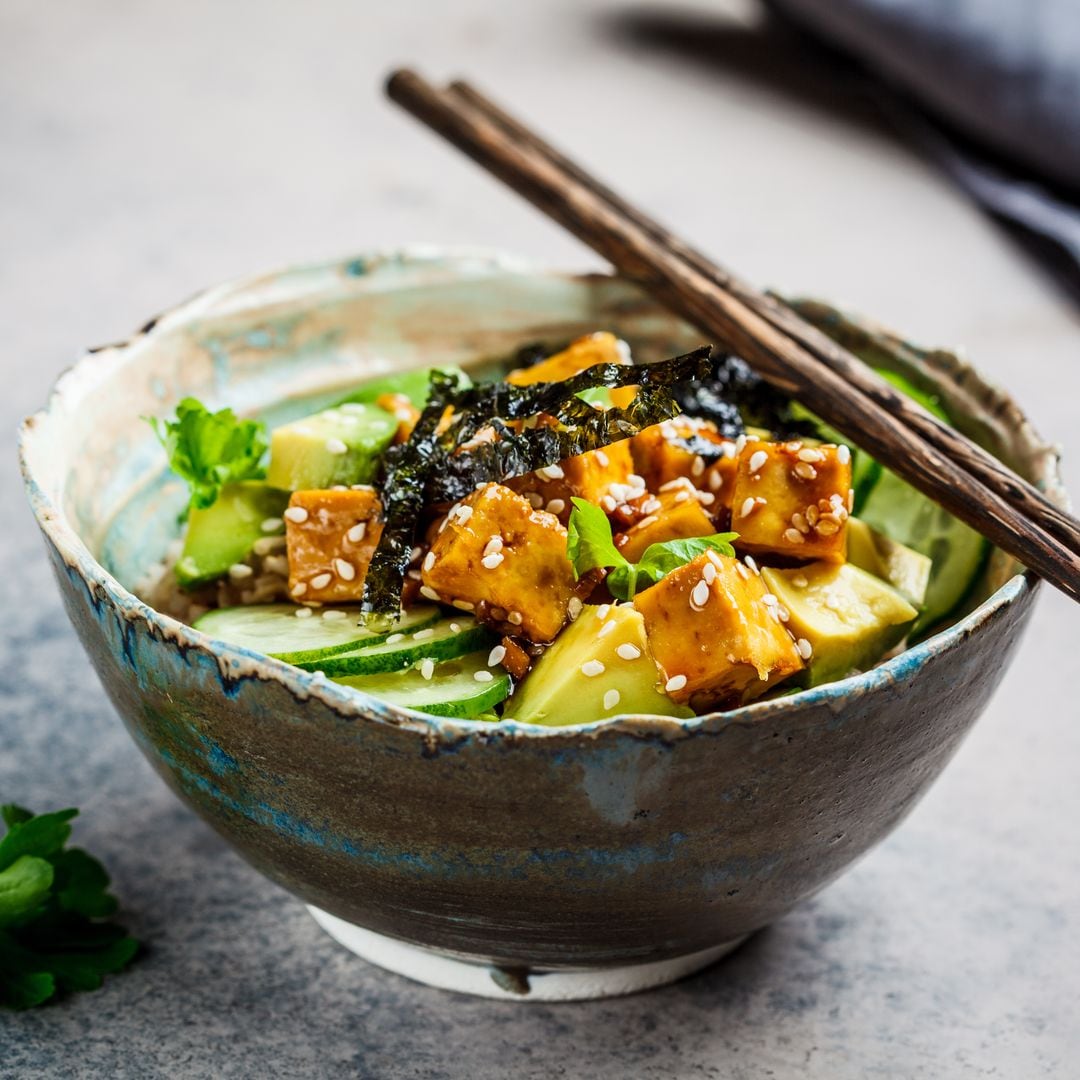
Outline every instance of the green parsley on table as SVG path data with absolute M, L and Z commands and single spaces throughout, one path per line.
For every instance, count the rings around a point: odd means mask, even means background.
M 21 1010 L 45 1003 L 59 993 L 99 989 L 105 974 L 121 971 L 133 958 L 139 945 L 120 925 L 104 919 L 115 912 L 118 903 L 108 892 L 109 878 L 101 864 L 81 849 L 65 847 L 71 833 L 70 820 L 79 813 L 72 808 L 36 816 L 15 805 L 3 805 L 0 812 L 7 830 L 0 842 L 0 1005 Z

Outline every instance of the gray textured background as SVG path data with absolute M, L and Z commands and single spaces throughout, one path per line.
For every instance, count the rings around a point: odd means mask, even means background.
M 390 64 L 411 59 L 437 75 L 467 71 L 702 246 L 759 282 L 839 299 L 934 344 L 963 344 L 992 377 L 1014 388 L 1044 434 L 1080 456 L 1078 318 L 1020 254 L 840 87 L 756 28 L 754 7 L 734 2 L 698 9 L 681 49 L 612 3 L 213 4 L 3 0 L 0 28 L 0 428 L 10 433 L 81 347 L 121 337 L 151 314 L 211 282 L 288 262 L 415 240 L 502 246 L 558 265 L 590 266 L 592 256 L 380 100 L 379 79 Z M 0 796 L 43 808 L 76 802 L 85 809 L 77 838 L 108 861 L 133 931 L 150 944 L 145 959 L 102 991 L 26 1015 L 0 1015 L 0 1073 L 5 1076 L 732 1077 L 1073 1077 L 1080 1073 L 1080 870 L 1076 643 L 1080 614 L 1047 591 L 1012 674 L 954 763 L 901 830 L 838 883 L 711 971 L 659 992 L 607 1003 L 526 1007 L 451 997 L 370 968 L 331 943 L 290 897 L 255 875 L 168 794 L 122 731 L 63 616 L 18 485 L 10 437 L 0 465 L 0 612 Z

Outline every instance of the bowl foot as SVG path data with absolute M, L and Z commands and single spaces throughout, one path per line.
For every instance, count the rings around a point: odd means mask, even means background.
M 737 948 L 746 938 L 742 937 L 698 952 L 665 960 L 617 967 L 571 970 L 532 970 L 525 968 L 502 968 L 463 960 L 370 931 L 309 905 L 309 911 L 322 928 L 348 949 L 370 963 L 429 986 L 493 999 L 523 1001 L 575 1001 L 621 996 L 668 984 L 704 968 Z

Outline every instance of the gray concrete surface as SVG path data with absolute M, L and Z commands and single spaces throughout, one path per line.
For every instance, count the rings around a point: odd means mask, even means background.
M 1080 868 L 1076 646 L 1080 614 L 1049 592 L 1007 682 L 949 770 L 902 828 L 849 874 L 714 970 L 653 994 L 596 1004 L 522 1007 L 447 996 L 366 966 L 331 943 L 291 898 L 255 874 L 167 793 L 121 729 L 63 616 L 15 472 L 10 432 L 82 346 L 119 338 L 149 315 L 211 282 L 282 263 L 416 240 L 506 247 L 558 265 L 591 266 L 592 256 L 380 100 L 380 77 L 392 63 L 410 60 L 438 75 L 467 71 L 700 244 L 758 281 L 838 299 L 936 344 L 963 344 L 992 377 L 1014 389 L 1044 432 L 1080 457 L 1078 320 L 1048 279 L 843 89 L 756 30 L 754 7 L 733 2 L 702 7 L 682 49 L 641 28 L 643 8 L 607 3 L 189 3 L 5 1 L 0 16 L 0 429 L 10 434 L 0 467 L 0 797 L 43 808 L 75 802 L 85 808 L 77 839 L 108 861 L 131 928 L 150 946 L 144 960 L 104 989 L 28 1015 L 0 1015 L 0 1072 L 3 1076 L 364 1077 L 1072 1077 L 1080 1074 Z

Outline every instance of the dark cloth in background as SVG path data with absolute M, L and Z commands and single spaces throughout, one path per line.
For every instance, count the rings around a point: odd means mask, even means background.
M 1080 302 L 1080 0 L 769 0 L 769 7 L 804 32 L 855 59 L 866 76 L 875 81 L 889 113 L 988 211 L 1019 231 L 1032 248 L 1049 263 L 1060 283 Z

